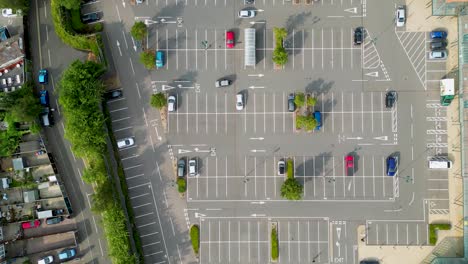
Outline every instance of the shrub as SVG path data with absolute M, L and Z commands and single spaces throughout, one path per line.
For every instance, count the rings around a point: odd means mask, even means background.
M 136 40 L 142 41 L 146 36 L 148 32 L 147 31 L 147 27 L 145 23 L 141 21 L 137 21 L 139 22 L 135 22 L 131 29 L 130 34 L 131 32 L 132 37 Z
M 193 249 L 196 255 L 199 251 L 199 226 L 197 225 L 192 225 L 192 226 L 190 229 L 190 236 L 192 244 Z
M 141 53 L 140 54 L 140 61 L 144 66 L 147 69 L 153 69 L 155 65 L 155 52 L 151 50 L 149 50 Z
M 94 25 L 94 32 L 101 32 L 103 29 L 103 25 L 102 23 L 98 23 Z
M 313 116 L 306 116 L 305 118 L 305 122 L 304 129 L 308 131 L 310 131 L 316 128 L 317 124 L 317 122 Z
M 178 189 L 179 193 L 185 193 L 186 191 L 186 180 L 183 178 L 178 178 L 177 182 L 178 186 Z
M 292 159 L 288 159 L 287 162 L 287 177 L 290 178 L 294 178 L 294 163 Z
M 150 105 L 155 108 L 160 109 L 166 106 L 167 104 L 166 96 L 163 93 L 159 92 L 160 93 L 153 94 L 151 97 Z
M 273 52 L 273 57 L 272 59 L 274 63 L 281 66 L 285 65 L 288 61 L 288 55 L 286 51 L 283 47 L 279 46 L 281 47 L 276 47 Z
M 305 97 L 304 93 L 297 93 L 295 96 L 294 103 L 295 103 L 297 107 L 303 107 L 305 103 Z
M 279 256 L 279 248 L 278 243 L 277 232 L 276 228 L 272 228 L 271 233 L 271 256 L 272 260 L 277 260 Z
M 289 200 L 299 200 L 302 198 L 303 186 L 298 183 L 296 179 L 292 178 L 287 178 L 281 187 L 281 196 Z
M 71 26 L 74 31 L 78 32 L 82 32 L 85 30 L 86 26 L 86 25 L 82 23 L 81 18 L 81 14 L 79 9 L 72 9 L 74 10 L 69 10 Z
M 449 230 L 451 229 L 451 225 L 449 224 L 429 224 L 429 244 L 431 245 L 435 245 L 437 242 L 437 230 Z
M 316 105 L 317 99 L 315 97 L 309 96 L 307 99 L 306 104 L 307 106 L 312 107 Z

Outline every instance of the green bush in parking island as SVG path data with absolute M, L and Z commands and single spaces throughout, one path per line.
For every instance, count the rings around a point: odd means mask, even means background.
M 166 106 L 167 104 L 166 96 L 162 93 L 158 92 L 160 93 L 153 94 L 151 97 L 151 101 L 150 102 L 151 106 L 155 108 L 160 109 Z
M 287 178 L 294 178 L 294 163 L 292 159 L 288 159 L 287 162 Z
M 284 182 L 281 187 L 281 196 L 289 200 L 300 200 L 302 197 L 303 190 L 303 186 L 300 184 L 298 182 L 295 178 L 287 178 Z
M 312 107 L 316 105 L 317 99 L 315 97 L 309 96 L 308 97 L 306 101 L 306 105 L 309 107 Z
M 199 226 L 197 225 L 192 225 L 190 229 L 190 236 L 194 253 L 198 255 L 199 249 L 199 241 L 200 237 L 199 230 Z
M 183 178 L 178 178 L 177 181 L 178 189 L 179 193 L 185 193 L 186 191 L 186 180 Z
M 140 54 L 140 61 L 144 66 L 147 69 L 153 69 L 155 66 L 155 52 L 151 50 L 149 50 L 141 53 Z
M 300 92 L 301 93 L 296 93 L 294 100 L 295 105 L 300 108 L 301 106 L 302 108 L 305 104 L 305 94 Z
M 277 260 L 279 256 L 279 250 L 278 241 L 277 232 L 276 228 L 272 228 L 271 231 L 271 259 L 273 260 Z
M 79 10 L 81 5 L 81 0 L 60 0 L 60 5 L 67 9 L 72 10 Z
M 288 61 L 288 55 L 286 51 L 283 47 L 276 47 L 273 52 L 273 56 L 272 59 L 274 63 L 281 66 L 285 65 Z
M 440 230 L 450 230 L 451 228 L 451 224 L 429 224 L 429 244 L 431 245 L 435 245 L 437 242 L 438 237 L 437 236 L 437 231 Z
M 139 22 L 135 22 L 131 29 L 130 33 L 134 39 L 141 41 L 146 37 L 147 33 L 147 27 L 145 23 L 141 21 L 137 21 Z

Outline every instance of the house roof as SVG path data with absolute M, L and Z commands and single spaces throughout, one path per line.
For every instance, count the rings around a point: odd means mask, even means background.
M 13 167 L 15 171 L 21 170 L 25 169 L 24 168 L 23 158 L 22 157 L 18 158 L 12 159 Z

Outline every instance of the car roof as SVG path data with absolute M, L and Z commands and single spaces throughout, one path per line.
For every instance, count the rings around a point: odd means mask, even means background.
M 227 31 L 226 34 L 226 36 L 231 37 L 235 36 L 234 35 L 234 32 L 232 31 Z

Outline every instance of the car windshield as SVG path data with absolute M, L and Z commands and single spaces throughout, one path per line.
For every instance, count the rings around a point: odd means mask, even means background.
M 237 102 L 237 106 L 242 106 L 242 103 L 241 102 Z

